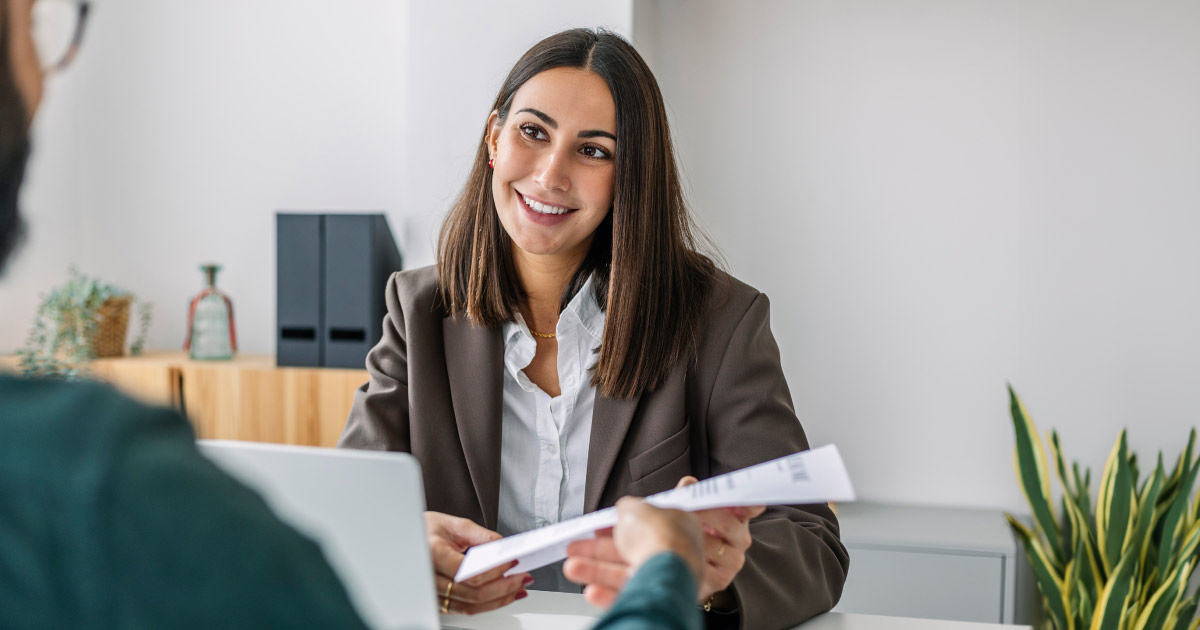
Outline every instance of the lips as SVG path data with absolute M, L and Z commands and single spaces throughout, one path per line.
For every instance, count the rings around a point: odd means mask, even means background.
M 535 212 L 547 215 L 561 215 L 575 210 L 575 209 L 544 203 L 524 195 L 525 194 L 518 193 L 527 206 Z

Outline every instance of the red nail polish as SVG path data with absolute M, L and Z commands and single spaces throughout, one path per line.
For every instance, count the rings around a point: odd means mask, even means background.
M 528 592 L 524 589 L 521 591 L 515 596 L 514 601 L 523 599 L 527 597 L 528 596 Z
M 534 579 L 530 574 L 523 579 L 523 586 L 527 586 L 533 583 Z

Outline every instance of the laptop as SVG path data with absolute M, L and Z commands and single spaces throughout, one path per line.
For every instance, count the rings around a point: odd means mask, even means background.
M 434 630 L 440 627 L 423 518 L 425 507 L 419 464 L 410 454 L 348 450 L 216 440 L 199 440 L 199 451 L 236 479 L 260 493 L 280 518 L 317 542 L 344 585 L 360 614 L 372 628 Z

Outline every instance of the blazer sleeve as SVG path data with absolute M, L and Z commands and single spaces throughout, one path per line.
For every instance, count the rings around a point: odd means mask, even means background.
M 826 503 L 810 505 L 774 506 L 750 523 L 753 542 L 746 554 L 746 563 L 732 583 L 739 604 L 742 628 L 788 628 L 832 608 L 840 597 L 849 565 L 848 553 L 840 540 L 837 519 Z M 713 476 L 810 448 L 797 418 L 782 369 L 778 347 L 770 329 L 769 300 L 760 292 L 753 300 L 733 332 L 717 372 L 708 413 L 709 462 Z
M 367 354 L 366 365 L 370 380 L 355 392 L 353 404 L 338 444 L 338 448 L 349 448 L 411 452 L 409 424 L 408 363 L 405 321 L 399 293 L 399 274 L 393 274 L 388 281 L 385 296 L 387 311 L 383 321 L 381 341 Z

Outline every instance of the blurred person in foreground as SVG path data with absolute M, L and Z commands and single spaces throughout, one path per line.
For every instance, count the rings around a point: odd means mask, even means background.
M 257 495 L 223 473 L 199 454 L 187 420 L 170 410 L 141 405 L 101 385 L 23 379 L 0 375 L 0 628 L 232 628 L 289 627 L 361 628 L 363 623 L 317 545 L 280 521 Z M 693 606 L 704 561 L 699 526 L 694 517 L 629 499 L 622 501 L 612 540 L 636 572 L 598 628 L 697 628 L 701 618 Z M 31 31 L 34 0 L 0 0 L 0 272 L 24 234 L 17 201 L 29 150 L 28 128 L 41 100 L 46 71 L 61 69 L 78 48 L 86 3 L 58 2 L 78 12 L 79 25 L 64 55 L 43 66 Z

